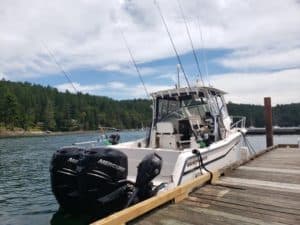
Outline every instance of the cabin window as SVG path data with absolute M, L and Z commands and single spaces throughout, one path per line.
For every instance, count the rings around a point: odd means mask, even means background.
M 183 104 L 186 109 L 185 109 L 189 117 L 190 116 L 196 116 L 200 115 L 201 118 L 205 118 L 207 112 L 209 112 L 209 108 L 207 103 L 207 99 L 205 98 L 195 98 L 197 99 L 192 98 L 188 100 L 185 100 Z
M 219 112 L 222 116 L 223 114 L 223 117 L 226 117 L 228 114 L 225 101 L 223 97 L 219 95 L 216 95 L 215 98 L 218 106 Z
M 181 100 L 165 99 L 159 99 L 158 102 L 157 117 L 157 121 L 171 121 L 173 120 L 187 118 L 191 116 L 199 116 L 199 114 L 201 118 L 205 118 L 208 112 L 210 111 L 207 103 L 207 99 L 203 97 L 197 97 L 195 98 L 191 96 L 187 97 L 189 98 L 179 99 Z
M 163 99 L 159 99 L 158 103 L 157 120 L 158 121 L 163 121 L 169 118 L 172 114 L 177 115 L 175 114 L 179 114 L 183 113 L 180 111 L 180 105 L 181 105 L 180 101 Z

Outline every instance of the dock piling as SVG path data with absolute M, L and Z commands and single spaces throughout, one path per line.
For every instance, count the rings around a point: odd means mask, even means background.
M 266 146 L 268 147 L 273 146 L 273 135 L 272 118 L 272 113 L 271 98 L 269 97 L 265 97 L 264 100 L 264 115 L 265 119 L 266 135 Z

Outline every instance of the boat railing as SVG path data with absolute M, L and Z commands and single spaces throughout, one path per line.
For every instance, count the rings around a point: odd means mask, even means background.
M 245 128 L 246 122 L 246 117 L 242 116 L 231 116 L 232 121 L 231 128 L 232 129 L 236 128 L 238 129 Z

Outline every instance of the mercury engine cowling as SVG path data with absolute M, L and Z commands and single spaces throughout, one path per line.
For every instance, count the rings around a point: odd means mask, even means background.
M 155 195 L 157 191 L 158 190 L 154 188 L 152 181 L 155 177 L 159 175 L 162 167 L 162 159 L 159 155 L 155 153 L 151 153 L 151 154 L 146 155 L 140 163 L 139 162 L 135 185 L 135 189 L 129 200 L 127 204 L 127 206 L 129 206 L 137 202 L 142 201 L 146 199 Z
M 160 156 L 155 153 L 150 154 L 145 156 L 138 166 L 137 177 L 135 183 L 127 180 L 128 170 L 128 160 L 126 154 L 116 149 L 105 147 L 92 148 L 87 150 L 75 147 L 63 148 L 55 152 L 52 159 L 50 169 L 52 190 L 59 204 L 64 211 L 72 213 L 82 212 L 97 216 L 99 218 L 117 211 L 155 195 L 158 187 L 154 187 L 152 180 L 160 173 L 162 166 L 162 160 Z
M 84 151 L 83 158 L 78 165 L 78 170 L 80 174 L 78 178 L 78 183 L 81 196 L 86 209 L 90 211 L 96 210 L 104 214 L 112 212 L 123 208 L 127 201 L 128 197 L 127 193 L 128 191 L 128 181 L 126 180 L 128 172 L 128 165 L 127 156 L 121 151 L 109 148 L 101 147 L 97 148 L 94 148 Z
M 71 212 L 75 212 L 79 210 L 81 205 L 77 182 L 77 178 L 78 174 L 77 169 L 77 165 L 82 156 L 84 149 L 79 148 L 75 147 L 66 147 L 56 151 L 53 155 L 50 168 L 52 190 L 58 202 L 62 208 L 66 209 Z

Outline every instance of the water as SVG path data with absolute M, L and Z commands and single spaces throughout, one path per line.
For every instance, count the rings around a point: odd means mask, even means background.
M 57 211 L 58 205 L 52 194 L 50 187 L 49 166 L 50 160 L 54 151 L 62 146 L 70 145 L 75 142 L 80 142 L 90 140 L 96 140 L 98 136 L 96 133 L 57 136 L 22 138 L 14 138 L 0 139 L 0 224 L 6 225 L 10 224 L 25 225 L 33 224 L 38 225 L 49 224 L 53 216 Z M 284 135 L 282 136 L 274 136 L 274 140 L 275 144 L 282 143 L 296 144 L 300 135 Z M 263 149 L 265 146 L 265 135 L 257 136 L 248 136 L 249 140 L 255 149 Z M 122 141 L 128 141 L 143 137 L 146 133 L 136 132 L 120 132 Z

